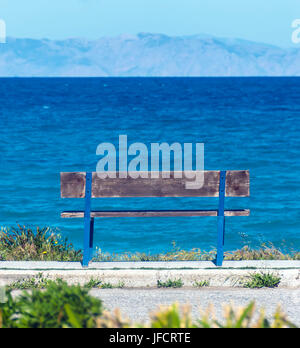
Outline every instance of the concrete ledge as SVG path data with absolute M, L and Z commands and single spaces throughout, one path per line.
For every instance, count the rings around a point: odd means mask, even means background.
M 260 271 L 259 269 L 254 270 L 240 269 L 206 269 L 158 270 L 148 270 L 139 269 L 135 270 L 48 270 L 42 272 L 43 276 L 52 279 L 60 278 L 66 281 L 70 284 L 85 284 L 92 278 L 101 280 L 102 282 L 109 283 L 116 286 L 122 282 L 126 288 L 156 288 L 158 280 L 163 281 L 180 279 L 184 282 L 184 287 L 193 287 L 195 282 L 208 281 L 211 287 L 241 287 L 250 274 Z M 300 288 L 300 269 L 292 269 L 276 270 L 263 268 L 264 271 L 270 271 L 281 277 L 280 287 L 296 288 Z M 0 282 L 1 286 L 10 284 L 15 281 L 27 278 L 31 278 L 38 275 L 42 271 L 32 270 L 0 270 Z
M 0 261 L 0 270 L 22 270 L 79 270 L 83 271 L 90 270 L 120 270 L 143 269 L 163 270 L 172 269 L 220 269 L 300 269 L 300 261 L 276 261 L 263 260 L 259 261 L 225 261 L 222 268 L 217 267 L 212 261 L 195 261 L 149 262 L 97 262 L 91 263 L 88 269 L 83 268 L 80 262 L 34 262 L 30 261 L 26 262 L 20 261 Z

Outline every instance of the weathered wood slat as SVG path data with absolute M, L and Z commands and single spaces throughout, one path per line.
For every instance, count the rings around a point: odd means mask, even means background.
M 189 210 L 185 211 L 175 210 L 170 210 L 166 211 L 95 211 L 91 212 L 91 218 L 109 218 L 132 217 L 197 217 L 210 216 L 214 217 L 217 216 L 218 212 L 217 210 Z M 249 216 L 251 211 L 246 209 L 244 210 L 229 210 L 225 211 L 225 216 Z M 70 211 L 68 212 L 63 212 L 61 215 L 62 218 L 84 218 L 84 211 Z
M 111 178 L 102 179 L 98 177 L 97 173 L 93 173 L 92 198 L 117 197 L 218 197 L 219 193 L 219 183 L 220 171 L 204 171 L 204 185 L 199 189 L 186 189 L 186 182 L 191 180 L 186 179 L 183 174 L 183 178 L 175 178 L 172 172 L 170 178 L 164 178 L 164 174 L 160 172 L 160 177 L 156 179 L 151 177 L 151 173 L 149 173 L 149 178 Z M 249 171 L 245 170 L 241 171 L 227 171 L 226 182 L 226 197 L 245 197 L 250 196 Z M 77 173 L 61 173 L 61 194 L 62 198 L 84 198 L 85 194 L 85 173 L 79 172 Z
M 62 173 L 60 174 L 61 180 L 61 197 L 64 198 L 84 198 L 85 196 L 85 181 L 86 173 L 82 172 L 71 172 L 69 173 Z

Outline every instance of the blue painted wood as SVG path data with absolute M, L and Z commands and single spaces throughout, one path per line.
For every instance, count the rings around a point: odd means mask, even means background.
M 83 267 L 88 267 L 91 257 L 91 250 L 92 232 L 91 211 L 91 206 L 92 184 L 92 173 L 86 173 L 86 180 L 85 201 L 84 223 L 84 250 L 83 261 L 82 263 Z
M 90 226 L 91 224 L 90 231 L 90 260 L 92 259 L 93 253 L 93 248 L 94 232 L 94 218 L 91 218 L 90 221 Z
M 218 239 L 217 254 L 216 265 L 218 266 L 222 266 L 224 257 L 224 252 L 225 230 L 225 218 L 224 214 L 225 206 L 225 199 L 226 177 L 226 171 L 221 171 L 220 174 L 220 179 L 219 198 L 218 219 Z

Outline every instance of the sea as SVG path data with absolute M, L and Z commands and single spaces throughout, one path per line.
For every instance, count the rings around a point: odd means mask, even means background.
M 63 210 L 83 210 L 84 199 L 60 199 L 60 172 L 77 171 L 95 171 L 100 158 L 96 154 L 97 146 L 104 142 L 118 145 L 119 135 L 127 135 L 129 144 L 139 142 L 149 145 L 153 143 L 205 143 L 205 170 L 250 170 L 250 198 L 226 198 L 226 209 L 251 209 L 251 217 L 232 217 L 226 219 L 225 249 L 229 251 L 248 245 L 255 249 L 265 242 L 288 251 L 300 249 L 300 78 L 258 78 L 18 78 L 0 79 L 0 126 L 1 132 L 0 151 L 0 226 L 8 228 L 20 224 L 35 228 L 49 226 L 73 243 L 76 248 L 83 248 L 83 219 L 61 219 L 60 214 Z M 156 253 L 172 250 L 174 242 L 179 247 L 189 250 L 195 248 L 209 251 L 217 246 L 217 220 L 212 217 L 191 218 L 97 219 L 95 226 L 95 244 L 104 252 L 139 252 Z M 210 209 L 218 207 L 218 198 L 103 198 L 93 200 L 93 209 Z

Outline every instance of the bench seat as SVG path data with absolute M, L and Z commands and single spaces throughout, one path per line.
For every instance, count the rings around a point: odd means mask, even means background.
M 218 216 L 218 210 L 155 210 L 151 211 L 147 210 L 139 210 L 137 211 L 91 211 L 91 218 L 114 218 L 125 217 L 196 217 L 209 216 L 214 217 Z M 225 210 L 225 216 L 250 216 L 250 209 L 243 209 L 241 210 Z M 66 211 L 61 213 L 61 218 L 84 218 L 84 211 Z

